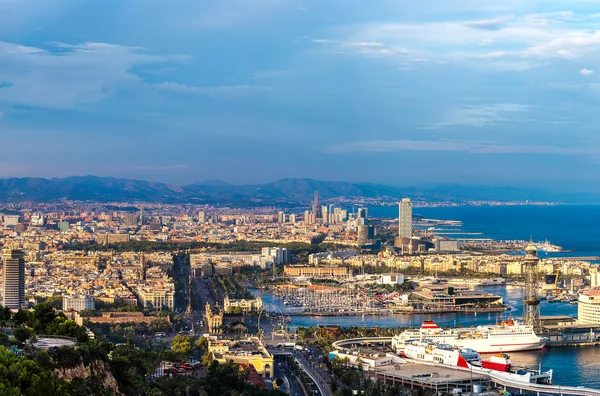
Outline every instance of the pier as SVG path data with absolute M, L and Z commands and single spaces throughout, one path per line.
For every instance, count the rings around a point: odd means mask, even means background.
M 478 392 L 501 389 L 516 394 L 533 394 L 537 396 L 600 396 L 600 390 L 590 388 L 543 384 L 524 383 L 511 381 L 498 377 L 492 373 L 475 373 L 469 368 L 454 367 L 426 362 L 408 360 L 397 358 L 403 362 L 369 369 L 368 375 L 372 378 L 394 383 L 401 383 L 404 387 L 430 389 L 439 392 Z M 333 343 L 333 348 L 339 351 L 346 352 L 352 351 L 356 346 L 383 346 L 391 342 L 391 337 L 366 337 L 361 338 L 342 340 Z

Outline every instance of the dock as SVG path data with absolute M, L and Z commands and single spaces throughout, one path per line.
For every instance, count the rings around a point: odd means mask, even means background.
M 517 394 L 532 394 L 538 396 L 600 396 L 600 389 L 549 384 L 539 384 L 510 381 L 494 375 L 494 373 L 475 373 L 469 368 L 456 367 L 411 360 L 404 360 L 404 363 L 369 368 L 369 377 L 387 382 L 400 383 L 403 387 L 429 389 L 437 392 L 458 393 L 502 390 Z M 392 341 L 390 337 L 365 337 L 354 339 L 340 340 L 333 343 L 333 347 L 337 350 L 346 351 L 351 351 L 354 345 L 384 345 Z

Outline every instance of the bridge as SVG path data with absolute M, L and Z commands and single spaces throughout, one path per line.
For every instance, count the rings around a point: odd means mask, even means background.
M 269 349 L 269 352 L 274 356 L 292 356 L 299 365 L 304 372 L 308 375 L 316 386 L 321 396 L 333 396 L 333 393 L 327 382 L 320 375 L 317 371 L 313 369 L 308 361 L 300 354 L 296 351 L 283 350 L 275 349 Z

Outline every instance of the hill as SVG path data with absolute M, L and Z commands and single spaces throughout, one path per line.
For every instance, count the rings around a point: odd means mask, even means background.
M 14 202 L 31 201 L 50 202 L 64 199 L 101 202 L 134 201 L 176 203 L 191 203 L 245 206 L 292 205 L 309 202 L 313 199 L 314 192 L 318 190 L 321 201 L 337 198 L 356 199 L 379 199 L 385 201 L 395 201 L 406 196 L 432 202 L 446 201 L 459 203 L 472 200 L 519 201 L 590 202 L 598 202 L 597 195 L 557 195 L 535 190 L 504 187 L 460 186 L 455 185 L 424 187 L 403 187 L 369 183 L 351 183 L 339 181 L 322 181 L 305 178 L 287 178 L 264 184 L 246 185 L 234 185 L 219 181 L 210 181 L 181 186 L 138 180 L 91 176 L 76 176 L 72 177 L 47 179 L 31 177 L 0 179 L 0 202 Z

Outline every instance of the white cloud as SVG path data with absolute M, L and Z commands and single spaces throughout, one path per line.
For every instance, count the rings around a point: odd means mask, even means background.
M 587 68 L 584 68 L 580 70 L 579 73 L 584 76 L 588 76 L 594 73 L 594 71 Z
M 137 170 L 150 171 L 159 171 L 157 172 L 166 171 L 175 171 L 185 169 L 189 167 L 188 165 L 184 164 L 176 164 L 174 165 L 166 165 L 162 166 L 150 165 L 143 165 L 135 166 L 131 169 Z
M 301 7 L 296 7 L 296 10 L 304 12 L 308 12 L 309 10 L 308 8 L 304 7 L 299 6 Z
M 367 152 L 387 152 L 410 151 L 458 152 L 465 152 L 475 154 L 551 154 L 574 155 L 593 155 L 600 152 L 599 148 L 590 149 L 537 145 L 504 145 L 488 142 L 449 140 L 432 141 L 428 140 L 372 140 L 368 141 L 360 141 L 344 143 L 326 149 L 326 153 L 341 154 Z
M 371 42 L 361 41 L 359 42 L 345 42 L 344 41 L 343 46 L 350 47 L 365 47 L 370 48 L 377 47 L 381 47 L 385 46 L 382 43 L 378 42 Z
M 234 85 L 210 87 L 200 87 L 177 83 L 175 82 L 164 82 L 156 85 L 160 90 L 165 91 L 186 94 L 193 94 L 204 95 L 222 99 L 227 99 L 238 98 L 256 94 L 262 92 L 268 91 L 268 88 L 262 86 L 252 85 Z
M 132 67 L 175 61 L 176 57 L 149 54 L 140 48 L 100 43 L 88 43 L 72 45 L 62 43 L 53 46 L 49 50 L 4 42 L 0 42 L 0 79 L 6 86 L 0 90 L 0 102 L 48 108 L 71 108 L 81 104 L 96 102 L 110 97 L 120 88 L 142 83 L 141 79 L 131 71 Z
M 333 41 L 328 39 L 312 39 L 314 40 L 310 40 L 314 43 L 333 43 Z
M 480 46 L 487 46 L 492 44 L 493 42 L 493 40 L 488 38 L 484 39 L 483 39 L 477 44 Z
M 492 19 L 484 20 L 478 20 L 463 22 L 462 25 L 463 26 L 470 28 L 485 30 L 499 30 L 506 26 L 507 22 L 512 20 L 516 17 L 513 15 L 508 15 L 502 16 Z
M 499 103 L 501 104 L 479 105 L 472 105 L 457 109 L 453 109 L 445 114 L 442 121 L 434 125 L 432 128 L 436 129 L 451 126 L 458 126 L 462 125 L 474 127 L 482 127 L 494 122 L 506 121 L 506 115 L 513 113 L 528 111 L 532 106 L 510 103 Z

